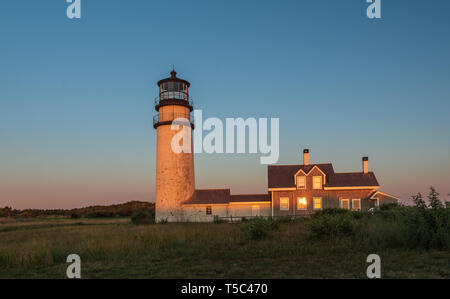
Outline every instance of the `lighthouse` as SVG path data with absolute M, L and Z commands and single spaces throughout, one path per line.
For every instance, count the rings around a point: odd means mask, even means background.
M 157 132 L 156 173 L 156 221 L 183 222 L 185 219 L 182 207 L 182 203 L 192 197 L 195 191 L 194 161 L 193 157 L 192 136 L 192 131 L 194 128 L 194 123 L 190 113 L 193 111 L 193 102 L 189 95 L 190 82 L 177 77 L 177 73 L 173 70 L 170 77 L 159 81 L 157 84 L 159 88 L 159 94 L 155 100 L 155 109 L 158 113 L 153 120 L 153 125 Z M 191 150 L 178 153 L 172 149 L 172 141 L 174 137 L 181 130 L 188 130 L 190 139 Z M 180 130 L 173 130 L 177 127 Z M 178 126 L 172 126 L 174 124 L 178 124 Z

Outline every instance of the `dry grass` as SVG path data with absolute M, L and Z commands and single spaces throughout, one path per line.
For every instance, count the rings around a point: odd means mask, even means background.
M 84 278 L 297 278 L 330 277 L 345 278 L 364 277 L 366 266 L 365 259 L 370 252 L 322 241 L 310 241 L 304 223 L 285 223 L 267 239 L 255 242 L 246 240 L 237 224 L 179 224 L 136 226 L 129 224 L 129 219 L 56 219 L 19 222 L 3 219 L 0 225 L 0 278 L 64 278 L 67 265 L 64 261 L 68 255 L 74 253 L 80 255 L 82 262 L 82 274 Z M 450 277 L 450 254 L 444 252 L 384 251 L 375 253 L 382 255 L 384 277 Z

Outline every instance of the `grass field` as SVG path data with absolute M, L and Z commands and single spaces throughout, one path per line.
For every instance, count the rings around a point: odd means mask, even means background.
M 366 278 L 366 257 L 374 252 L 382 257 L 382 278 L 450 278 L 450 252 L 446 251 L 398 250 L 376 250 L 372 252 L 364 246 L 326 240 L 310 240 L 304 221 L 283 223 L 265 239 L 253 242 L 247 238 L 237 224 L 174 224 L 139 226 L 133 226 L 128 218 L 88 219 L 47 218 L 23 220 L 0 218 L 0 278 L 65 278 L 67 265 L 65 261 L 69 254 L 76 253 L 82 258 L 82 278 Z

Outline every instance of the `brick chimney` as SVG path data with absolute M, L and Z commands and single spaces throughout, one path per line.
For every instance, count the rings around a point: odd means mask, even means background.
M 310 165 L 309 164 L 309 149 L 304 149 L 303 154 L 303 162 L 305 163 L 302 163 L 306 166 Z
M 363 164 L 363 173 L 367 174 L 369 171 L 368 166 L 369 168 L 368 163 L 369 159 L 368 157 L 364 157 L 362 158 Z

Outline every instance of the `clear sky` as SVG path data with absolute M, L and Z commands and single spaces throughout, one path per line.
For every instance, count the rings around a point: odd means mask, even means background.
M 383 190 L 405 198 L 432 185 L 444 196 L 450 192 L 450 2 L 443 0 L 382 0 L 382 20 L 369 20 L 365 12 L 368 5 L 365 0 L 306 0 L 302 1 L 222 0 L 160 1 L 82 0 L 82 19 L 72 21 L 66 17 L 66 0 L 3 0 L 0 9 L 0 205 L 16 208 L 65 208 L 126 202 L 131 200 L 154 201 L 156 133 L 152 126 L 153 100 L 157 93 L 156 81 L 168 76 L 173 64 L 181 77 L 190 81 L 196 109 L 202 109 L 205 117 L 280 117 L 280 164 L 302 163 L 302 148 L 311 148 L 311 162 L 333 162 L 336 171 L 360 171 L 362 156 L 370 156 L 370 169 L 375 172 Z M 267 192 L 267 166 L 259 165 L 259 155 L 200 155 L 195 158 L 197 188 L 231 187 L 233 193 Z

